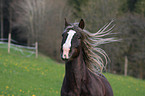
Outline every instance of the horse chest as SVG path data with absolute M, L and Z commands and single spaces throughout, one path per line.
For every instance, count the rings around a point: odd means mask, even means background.
M 98 81 L 94 78 L 92 79 L 90 79 L 82 82 L 81 88 L 81 92 L 80 96 L 104 96 L 104 94 L 102 90 L 102 86 L 100 85 L 101 84 L 94 81 Z
M 97 89 L 87 88 L 82 88 L 80 96 L 104 96 L 102 92 L 101 91 L 97 91 Z

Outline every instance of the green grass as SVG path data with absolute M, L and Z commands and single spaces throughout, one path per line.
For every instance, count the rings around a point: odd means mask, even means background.
M 34 55 L 28 58 L 28 57 L 21 55 L 21 53 L 17 51 L 13 50 L 12 49 L 10 54 L 7 53 L 7 49 L 4 49 L 0 48 L 0 96 L 60 96 L 60 91 L 64 75 L 64 65 L 62 64 L 60 64 L 47 57 L 41 55 L 37 60 Z M 114 96 L 145 96 L 145 81 L 137 79 L 131 77 L 127 77 L 106 73 L 105 75 L 111 84 L 112 87 L 114 92 Z
M 113 89 L 114 95 L 115 96 L 145 96 L 145 81 L 131 77 L 127 76 L 128 77 L 117 75 L 107 73 L 105 74 L 104 74 L 109 81 Z
M 56 62 L 47 57 L 43 56 L 39 56 L 39 57 L 37 60 L 34 55 L 30 57 L 29 58 L 24 56 L 19 52 L 13 50 L 12 49 L 10 54 L 7 53 L 7 49 L 0 49 L 0 95 L 9 96 L 9 95 L 12 96 L 59 96 L 61 85 L 63 79 L 64 73 L 64 65 L 60 64 L 59 64 Z

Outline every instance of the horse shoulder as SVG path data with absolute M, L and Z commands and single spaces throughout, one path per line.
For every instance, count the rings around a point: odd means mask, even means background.
M 105 96 L 113 96 L 113 91 L 110 84 L 106 78 L 102 77 L 100 77 L 101 80 L 104 85 L 105 92 Z

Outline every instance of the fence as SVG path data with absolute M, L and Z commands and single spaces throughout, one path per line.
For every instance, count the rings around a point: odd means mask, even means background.
M 26 56 L 29 57 L 33 55 L 34 53 L 35 55 L 35 57 L 38 58 L 38 42 L 35 42 L 35 44 L 32 44 L 32 47 L 28 46 L 19 45 L 17 41 L 12 39 L 11 40 L 11 35 L 10 32 L 8 37 L 10 38 L 6 39 L 8 38 L 1 38 L 0 40 L 0 44 L 6 44 L 9 46 L 0 46 L 0 48 L 8 48 L 8 53 L 10 53 L 10 50 L 11 48 L 17 51 L 20 51 L 21 54 Z M 24 50 L 25 49 L 27 50 Z

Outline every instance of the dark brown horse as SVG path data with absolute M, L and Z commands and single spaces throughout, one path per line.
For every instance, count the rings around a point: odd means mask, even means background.
M 111 22 L 103 27 L 96 33 L 91 33 L 85 30 L 84 29 L 84 24 L 85 26 L 83 19 L 80 19 L 82 20 L 78 23 L 67 23 L 66 19 L 65 22 L 65 29 L 62 35 L 63 39 L 62 38 L 61 51 L 61 56 L 62 58 L 65 62 L 65 75 L 63 83 L 61 90 L 61 96 L 113 96 L 113 92 L 111 87 L 109 83 L 105 77 L 98 71 L 102 71 L 105 62 L 106 64 L 107 62 L 107 54 L 101 49 L 96 47 L 98 46 L 98 45 L 106 43 L 116 41 L 112 38 L 108 38 L 104 39 L 100 38 L 109 34 L 110 34 L 110 31 L 113 27 L 106 31 L 106 30 L 108 27 L 112 22 Z

